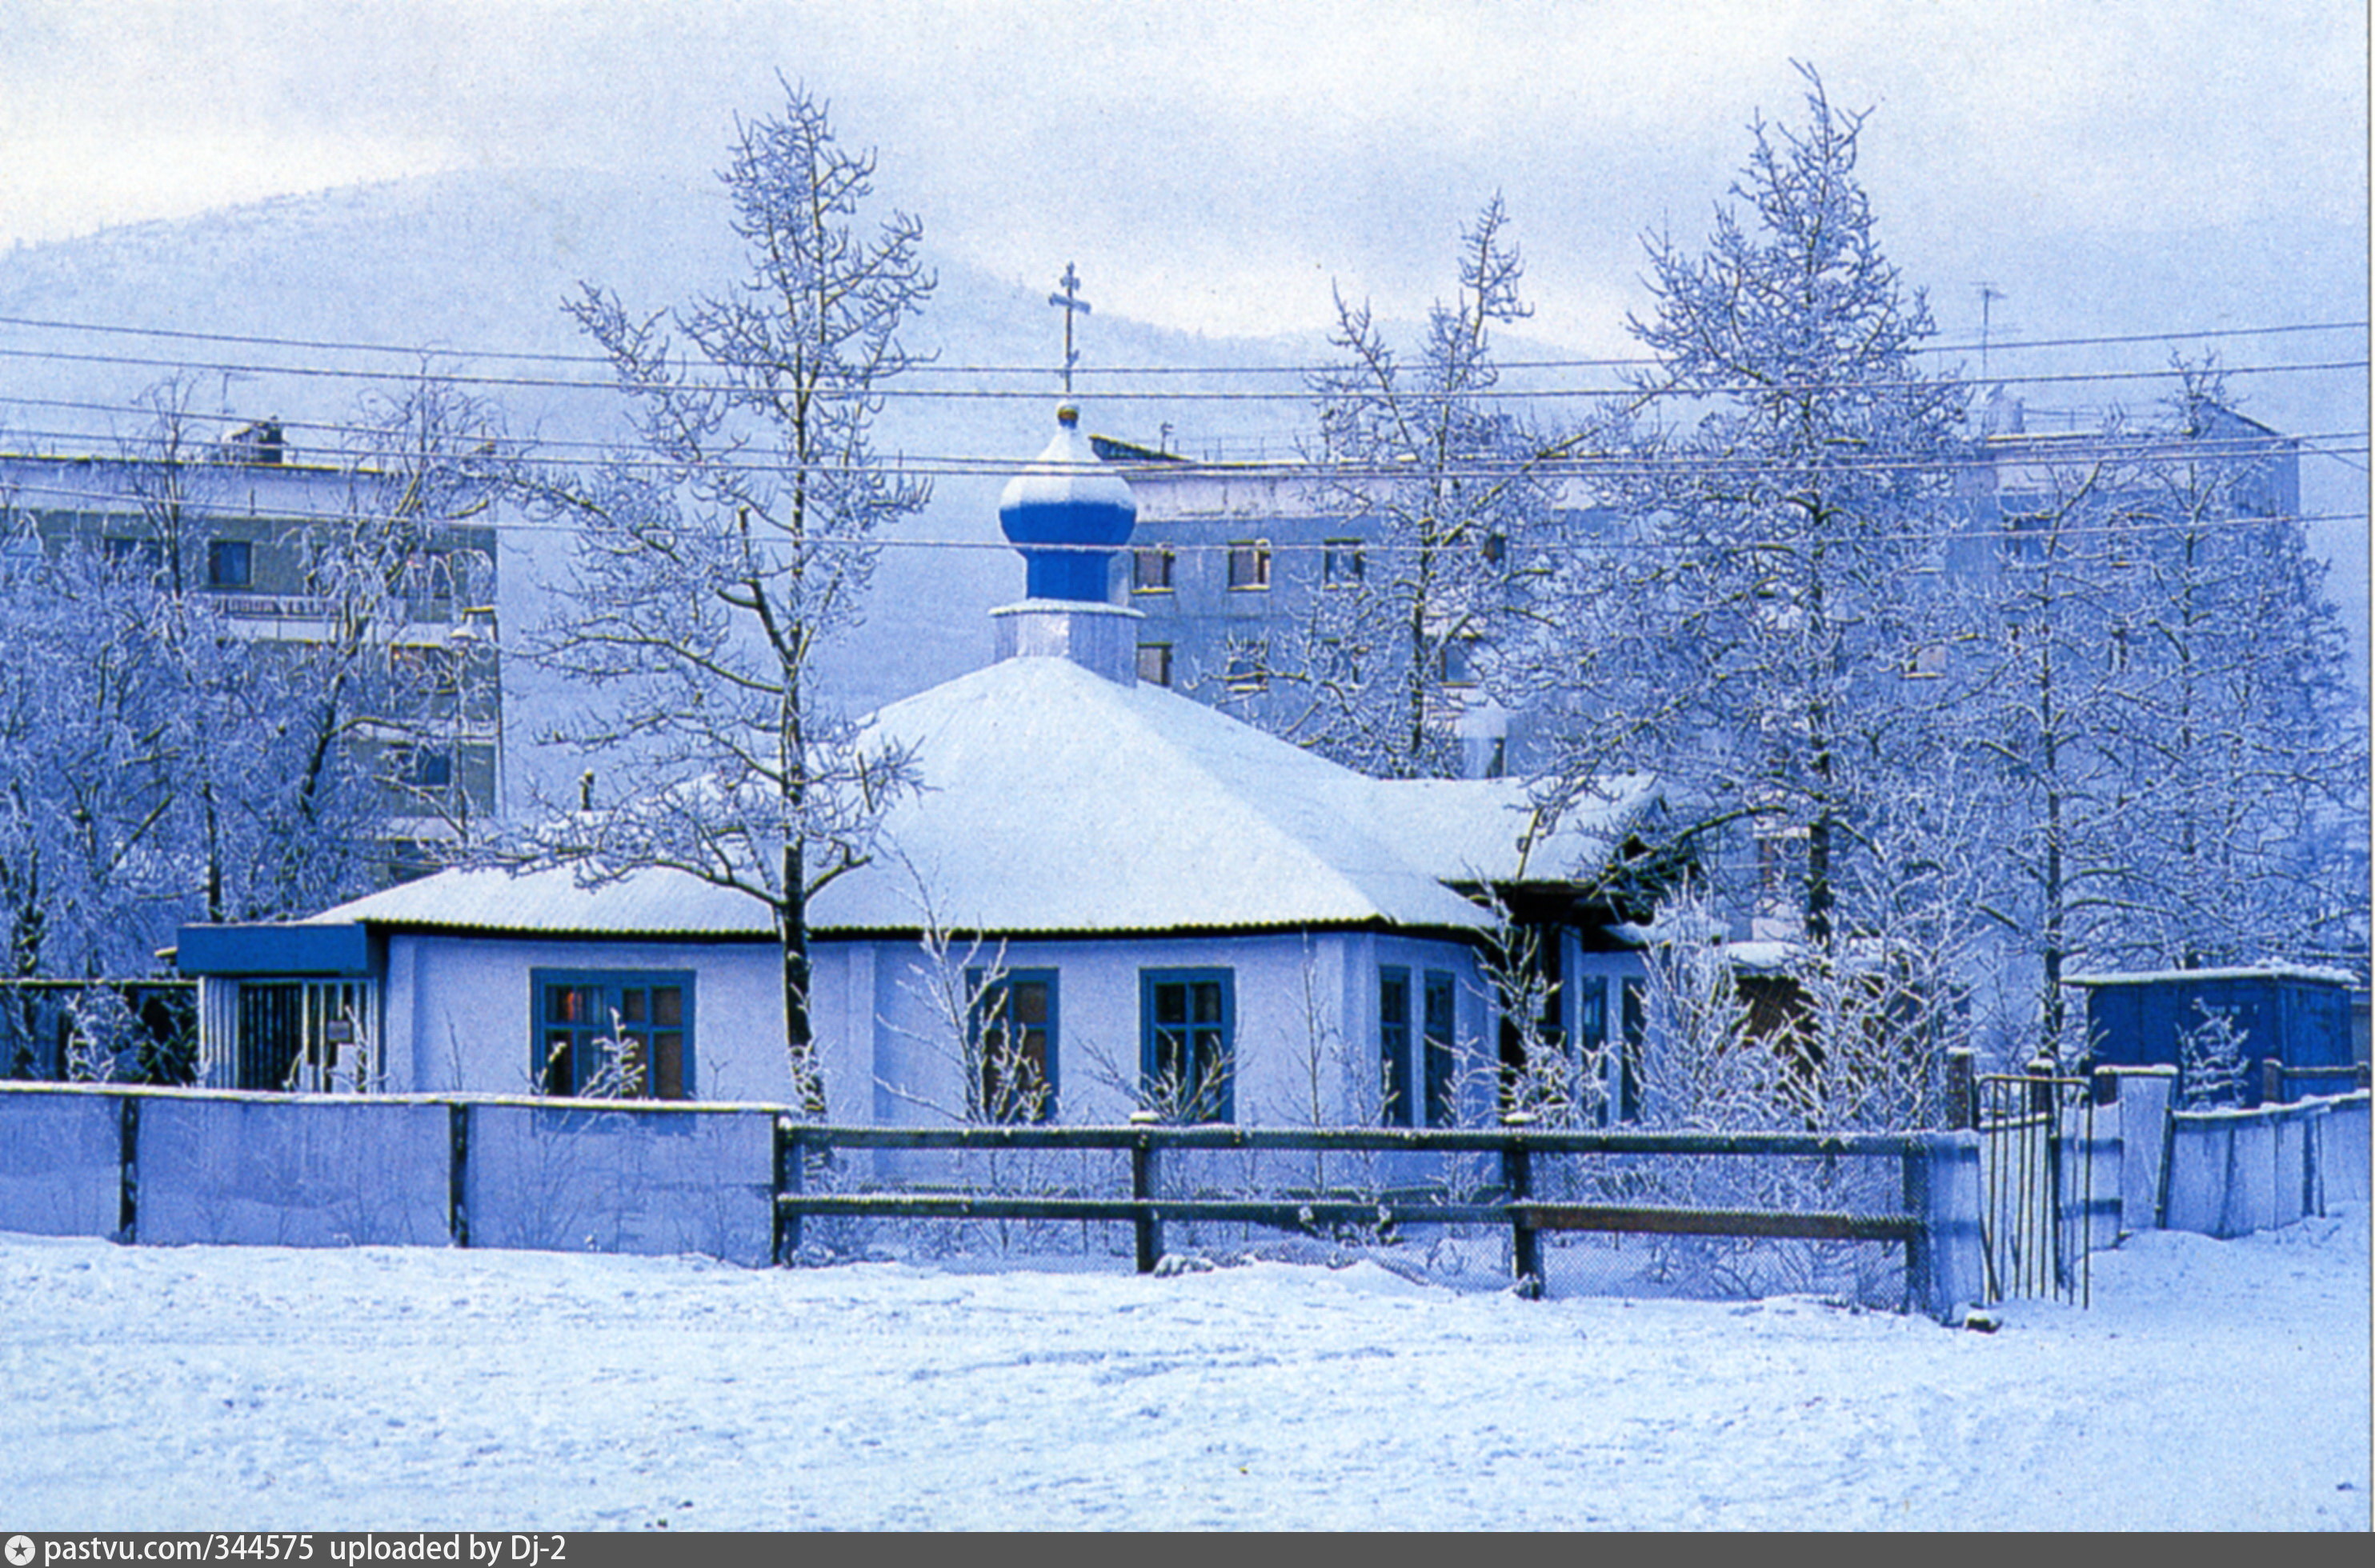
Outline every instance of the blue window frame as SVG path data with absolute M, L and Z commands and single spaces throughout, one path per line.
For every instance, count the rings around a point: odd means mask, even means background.
M 1171 1121 L 1226 1122 L 1234 1119 L 1234 971 L 1223 968 L 1153 969 L 1141 971 L 1141 1092 L 1145 1105 Z
M 1056 1118 L 1059 1030 L 1058 971 L 1051 969 L 1018 969 L 1000 973 L 971 968 L 966 973 L 968 995 L 974 998 L 969 1029 L 968 1110 L 981 1121 L 1008 1123 L 1044 1122 Z
M 253 569 L 252 546 L 248 541 L 231 540 L 213 540 L 208 545 L 208 585 L 219 588 L 243 588 L 251 585 Z
M 1393 1126 L 1412 1126 L 1414 1109 L 1412 1090 L 1411 1032 L 1411 976 L 1408 967 L 1380 965 L 1378 1001 L 1380 1053 L 1380 1084 L 1383 1125 Z
M 1433 1126 L 1448 1126 L 1456 1124 L 1454 977 L 1449 972 L 1424 971 L 1423 1028 L 1426 1125 Z
M 531 970 L 531 1074 L 544 1093 L 558 1095 L 600 1094 L 619 1098 L 688 1099 L 695 1094 L 694 976 L 691 972 Z

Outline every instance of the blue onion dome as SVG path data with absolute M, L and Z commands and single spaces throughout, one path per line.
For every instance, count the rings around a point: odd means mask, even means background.
M 1026 562 L 1028 597 L 1102 602 L 1105 599 L 1108 565 L 1113 549 L 1128 543 L 1138 509 L 1128 485 L 1097 458 L 1088 437 L 1080 430 L 1078 408 L 1068 402 L 1058 407 L 1058 433 L 1037 459 L 1006 485 L 999 504 L 999 520 L 1007 539 L 1020 548 Z M 1105 548 L 1032 549 L 1031 546 L 1109 547 Z

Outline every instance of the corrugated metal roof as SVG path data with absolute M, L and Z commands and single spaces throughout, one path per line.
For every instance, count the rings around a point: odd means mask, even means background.
M 1429 928 L 1482 927 L 1490 917 L 1444 882 L 1513 878 L 1531 810 L 1518 781 L 1372 781 L 1159 687 L 1119 687 L 1062 658 L 1007 659 L 885 708 L 868 724 L 869 735 L 914 746 L 924 786 L 892 808 L 882 829 L 889 854 L 829 885 L 810 905 L 816 933 L 915 928 L 929 917 L 945 927 L 1021 934 L 1268 928 L 1376 923 Z M 771 935 L 766 911 L 754 901 L 679 873 L 653 871 L 587 890 L 567 869 L 516 876 L 499 871 L 451 872 L 366 897 L 313 918 L 425 927 L 715 937 Z M 1610 845 L 1650 797 L 1648 779 L 1619 780 L 1581 820 L 1566 822 L 1536 846 L 1525 867 L 1530 878 L 1557 879 L 1604 862 Z

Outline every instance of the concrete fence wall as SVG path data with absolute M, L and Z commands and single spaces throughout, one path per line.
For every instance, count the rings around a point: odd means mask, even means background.
M 2366 1202 L 2369 1163 L 2369 1093 L 2360 1092 L 2251 1109 L 2168 1113 L 2156 1216 L 2163 1227 L 2228 1238 L 2285 1225 L 2324 1211 L 2330 1202 Z
M 584 1109 L 493 1098 L 457 1103 L 415 1097 L 250 1094 L 200 1090 L 120 1091 L 77 1085 L 7 1086 L 0 1095 L 0 1231 L 109 1237 L 143 1243 L 314 1246 L 451 1244 L 658 1255 L 695 1252 L 757 1266 L 773 1257 L 775 1110 L 761 1106 Z

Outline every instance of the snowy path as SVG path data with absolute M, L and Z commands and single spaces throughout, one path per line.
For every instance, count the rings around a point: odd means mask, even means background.
M 686 1260 L 412 1250 L 121 1249 L 98 1242 L 0 1237 L 0 1527 L 2369 1527 L 2368 1216 L 2362 1211 L 2238 1243 L 2153 1233 L 2097 1262 L 2095 1311 L 2017 1303 L 1992 1337 L 1789 1299 L 1755 1304 L 1577 1299 L 1533 1303 L 1414 1285 L 1367 1264 L 1341 1271 L 1267 1264 L 1159 1280 L 1117 1275 L 956 1274 L 890 1265 L 762 1273 Z

